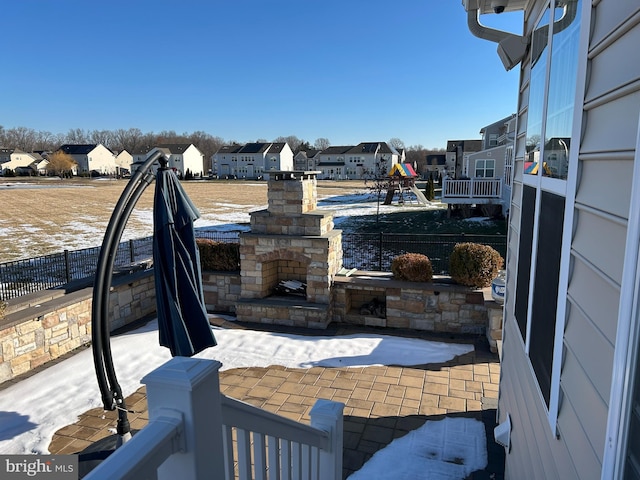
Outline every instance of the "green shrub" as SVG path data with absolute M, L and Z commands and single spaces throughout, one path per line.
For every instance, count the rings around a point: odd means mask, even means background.
M 498 271 L 502 268 L 504 262 L 500 254 L 490 246 L 473 243 L 461 243 L 456 244 L 450 257 L 450 274 L 452 279 L 459 284 L 472 287 L 481 288 L 490 286 L 493 279 L 498 275 Z
M 240 263 L 239 244 L 235 243 L 231 243 L 219 242 L 207 239 L 196 239 L 199 250 L 200 258 L 202 270 L 209 271 L 236 271 L 240 269 Z
M 430 259 L 425 255 L 414 253 L 407 253 L 395 257 L 392 262 L 391 269 L 395 279 L 417 282 L 431 282 L 433 273 L 432 265 Z

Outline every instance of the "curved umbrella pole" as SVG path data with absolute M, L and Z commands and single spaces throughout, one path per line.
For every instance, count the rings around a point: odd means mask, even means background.
M 152 181 L 153 175 L 148 173 L 151 166 L 163 153 L 158 152 L 146 161 L 134 175 L 125 188 L 115 207 L 106 230 L 99 256 L 94 283 L 92 307 L 92 341 L 94 365 L 105 411 L 118 409 L 118 417 L 117 432 L 119 436 L 118 444 L 123 443 L 130 435 L 130 428 L 123 396 L 115 374 L 110 345 L 110 333 L 109 324 L 107 320 L 110 290 L 115 257 L 122 234 L 133 208 L 144 191 Z

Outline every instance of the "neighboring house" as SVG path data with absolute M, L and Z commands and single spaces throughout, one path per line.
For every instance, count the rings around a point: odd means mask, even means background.
M 514 145 L 516 126 L 516 116 L 512 115 L 479 130 L 483 137 L 481 141 L 482 150 L 464 155 L 461 175 L 455 179 L 446 178 L 443 180 L 442 201 L 449 204 L 499 204 L 503 215 L 509 211 L 511 198 L 511 181 L 513 166 Z
M 294 158 L 293 152 L 287 143 L 277 142 L 279 143 L 272 143 L 267 152 L 265 160 L 265 179 L 268 179 L 268 174 L 267 170 L 277 170 L 290 171 L 294 169 L 293 157 Z
M 152 150 L 153 146 L 144 146 L 138 147 L 131 152 L 130 172 L 132 176 L 142 165 L 143 165 L 147 158 L 148 153 Z M 156 169 L 160 166 L 156 165 Z M 156 172 L 155 171 L 152 167 L 152 171 Z
M 462 176 L 463 172 L 463 168 L 466 159 L 469 154 L 482 150 L 482 140 L 447 140 L 446 157 L 446 167 L 444 175 L 456 179 Z
M 418 162 L 417 171 L 421 173 L 422 178 L 427 179 L 431 176 L 435 180 L 439 179 L 440 177 L 444 175 L 446 168 L 446 154 L 430 154 L 425 156 L 424 162 Z
M 360 179 L 371 178 L 375 176 L 380 164 L 384 165 L 385 175 L 391 170 L 394 165 L 404 160 L 404 150 L 400 153 L 391 147 L 385 142 L 364 142 L 354 146 L 332 146 L 324 150 L 317 155 L 318 160 L 317 169 L 322 172 L 317 178 L 332 179 Z
M 255 179 L 260 178 L 268 179 L 268 171 L 273 170 L 282 170 L 289 171 L 294 170 L 294 158 L 292 150 L 287 143 L 277 142 L 254 142 L 241 145 L 222 146 L 213 157 L 213 161 L 217 175 L 222 177 L 233 176 L 239 178 Z
M 45 157 L 44 156 L 41 160 L 36 163 L 36 167 L 38 175 L 44 176 L 48 174 L 48 168 L 49 160 Z
M 242 145 L 223 145 L 212 157 L 212 166 L 213 174 L 218 176 L 225 177 L 232 175 L 232 170 L 237 163 L 237 153 L 242 147 Z
M 322 150 L 312 149 L 311 150 L 298 152 L 294 157 L 294 166 L 295 170 L 302 171 L 315 171 L 317 168 L 317 164 L 319 161 L 318 155 Z
M 498 53 L 507 70 L 520 63 L 520 87 L 512 95 L 518 100 L 511 210 L 509 218 L 501 373 L 496 437 L 507 446 L 505 476 L 510 479 L 607 479 L 640 478 L 640 128 L 640 63 L 636 54 L 640 40 L 640 16 L 637 2 L 570 0 L 551 2 L 547 0 L 508 0 L 506 10 L 524 10 L 523 37 L 487 28 L 479 23 L 478 14 L 492 13 L 492 1 L 464 0 L 471 33 L 498 43 Z
M 131 173 L 131 166 L 133 162 L 133 155 L 126 151 L 127 150 L 123 150 L 117 154 L 115 158 L 116 160 L 116 164 L 119 170 L 117 173 L 120 175 L 125 174 Z
M 70 155 L 76 163 L 74 174 L 78 175 L 87 174 L 111 175 L 116 173 L 117 167 L 114 153 L 102 144 L 66 144 L 61 146 L 58 150 Z
M 4 164 L 11 161 L 11 153 L 12 153 L 14 149 L 9 148 L 5 147 L 0 147 L 0 171 L 3 175 L 4 174 L 3 170 L 5 169 Z
M 168 168 L 175 169 L 177 176 L 184 176 L 188 169 L 194 176 L 202 176 L 204 173 L 204 155 L 194 144 L 162 144 L 156 146 L 146 153 L 145 160 L 158 151 L 162 151 L 168 160 Z M 137 154 L 135 159 L 132 154 L 133 162 L 137 164 Z
M 490 125 L 484 127 L 479 131 L 482 136 L 482 150 L 488 150 L 490 149 L 514 140 L 513 135 L 515 131 L 515 121 L 516 115 L 514 114 L 497 121 Z
M 37 174 L 37 163 L 41 161 L 42 157 L 38 154 L 25 152 L 19 149 L 4 149 L 0 154 L 1 159 L 3 160 L 0 165 L 3 176 L 6 170 L 11 170 L 17 175 L 33 175 Z

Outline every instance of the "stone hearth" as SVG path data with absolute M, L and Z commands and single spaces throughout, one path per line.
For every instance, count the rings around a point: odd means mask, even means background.
M 335 275 L 342 267 L 342 232 L 333 228 L 333 212 L 317 211 L 317 172 L 303 171 L 270 171 L 268 183 L 268 209 L 251 213 L 251 231 L 240 235 L 241 278 L 241 295 L 236 307 L 237 318 L 242 321 L 320 328 L 326 328 L 332 318 L 332 287 Z M 296 280 L 306 284 L 306 298 L 276 295 L 274 289 L 282 280 Z

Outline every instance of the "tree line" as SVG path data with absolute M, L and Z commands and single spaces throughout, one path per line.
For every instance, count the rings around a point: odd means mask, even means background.
M 54 151 L 64 144 L 102 144 L 115 153 L 125 150 L 130 153 L 146 151 L 160 144 L 176 144 L 185 143 L 194 144 L 204 155 L 206 168 L 210 168 L 211 157 L 224 145 L 234 144 L 238 145 L 242 143 L 233 140 L 229 141 L 202 131 L 179 134 L 172 130 L 144 133 L 137 128 L 110 130 L 86 130 L 79 128 L 71 129 L 65 134 L 60 133 L 56 134 L 46 131 L 39 131 L 25 127 L 4 128 L 0 124 L 0 147 L 18 149 L 28 152 L 39 151 Z M 270 142 L 286 142 L 295 154 L 301 151 L 308 151 L 312 149 L 323 150 L 331 146 L 330 139 L 323 137 L 317 138 L 313 144 L 294 135 L 276 137 Z M 414 145 L 406 147 L 400 138 L 392 138 L 386 143 L 397 149 L 405 149 L 407 162 L 420 164 L 430 153 L 444 153 L 444 149 L 426 148 L 421 145 Z M 254 141 L 267 143 L 269 140 L 259 138 Z

